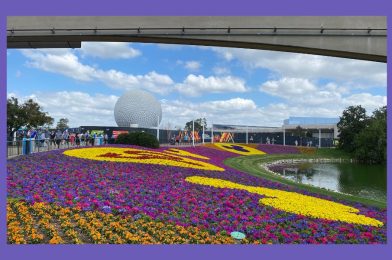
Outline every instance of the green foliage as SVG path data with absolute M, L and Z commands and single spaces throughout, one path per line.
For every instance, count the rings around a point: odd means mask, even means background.
M 58 121 L 57 126 L 57 128 L 60 129 L 66 129 L 70 127 L 68 126 L 69 120 L 66 118 L 62 118 Z
M 308 131 L 303 128 L 302 127 L 298 125 L 294 130 L 294 135 L 299 137 L 301 139 L 297 140 L 299 141 L 299 145 L 302 146 L 303 144 L 302 139 L 303 141 L 303 138 L 307 136 Z
M 374 111 L 372 117 L 367 117 L 365 109 L 360 106 L 351 107 L 344 111 L 339 123 L 338 124 L 338 128 L 340 132 L 340 138 L 338 146 L 340 149 L 353 154 L 354 158 L 365 163 L 386 163 L 386 152 L 387 128 L 386 130 L 387 107 L 385 106 Z
M 387 140 L 386 131 L 386 106 L 373 112 L 373 116 L 369 119 L 368 124 L 364 129 L 355 136 L 354 141 L 354 145 L 355 149 L 354 154 L 355 158 L 361 161 L 364 161 L 368 163 L 385 163 L 387 158 L 386 155 L 386 138 Z
M 322 148 L 317 150 L 316 154 L 311 155 L 307 154 L 273 154 L 259 155 L 241 156 L 229 158 L 224 161 L 224 164 L 228 166 L 249 174 L 261 178 L 298 188 L 319 194 L 333 197 L 339 200 L 349 201 L 374 206 L 380 208 L 386 208 L 386 203 L 365 198 L 334 192 L 320 188 L 292 181 L 277 175 L 273 175 L 266 171 L 261 165 L 267 163 L 279 160 L 301 159 L 320 158 L 341 158 L 340 155 L 349 155 L 343 151 L 329 148 Z M 322 151 L 322 153 L 318 152 Z
M 354 143 L 354 139 L 356 134 L 357 134 L 365 128 L 367 124 L 368 119 L 366 115 L 366 109 L 360 106 L 351 106 L 344 110 L 340 120 L 337 125 L 339 133 L 339 138 L 338 148 L 348 152 L 353 152 L 355 148 Z
M 208 127 L 207 126 L 207 123 L 205 118 L 200 118 L 195 120 L 194 119 L 194 125 L 195 131 L 200 132 L 201 132 L 204 124 L 204 128 Z M 193 123 L 192 121 L 190 121 L 185 124 L 185 128 L 184 129 L 188 131 L 192 131 Z
M 300 126 L 299 125 L 295 128 L 294 133 L 294 135 L 300 137 L 304 137 L 305 135 L 305 129 L 304 129 Z
M 159 148 L 159 143 L 155 136 L 144 132 L 131 132 L 131 133 L 118 135 L 118 136 L 115 142 L 117 144 L 125 144 L 136 145 L 144 147 L 153 148 Z
M 131 144 L 130 137 L 129 139 L 129 134 L 123 133 L 122 133 L 118 135 L 115 141 L 115 144 Z
M 20 128 L 23 127 L 30 128 L 34 127 L 49 126 L 53 124 L 53 118 L 49 116 L 46 112 L 41 111 L 41 108 L 38 103 L 35 102 L 31 99 L 27 100 L 24 104 L 19 104 L 18 99 L 14 97 L 10 97 L 12 98 L 7 99 L 7 129 L 8 133 L 12 134 Z
M 139 133 L 138 137 L 137 135 L 139 146 L 140 146 L 152 148 L 159 148 L 159 143 L 156 137 L 153 135 L 143 132 L 141 133 Z
M 314 137 L 313 136 L 312 132 L 307 130 L 306 129 L 305 137 L 310 138 Z

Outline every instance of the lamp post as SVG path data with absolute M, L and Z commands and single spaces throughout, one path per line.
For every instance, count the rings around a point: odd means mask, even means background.
M 248 126 L 246 126 L 246 144 L 248 144 Z
M 160 117 L 158 115 L 157 120 L 158 118 L 157 123 L 157 139 L 159 143 L 159 123 L 160 119 L 159 121 Z
M 193 148 L 195 146 L 194 141 L 194 136 L 195 138 L 194 133 L 194 118 L 192 121 L 192 142 Z
M 212 122 L 211 129 L 211 143 L 215 142 L 214 141 L 214 135 L 213 124 Z
M 204 145 L 204 123 L 202 126 L 202 142 Z
M 319 148 L 321 148 L 321 128 L 319 128 Z

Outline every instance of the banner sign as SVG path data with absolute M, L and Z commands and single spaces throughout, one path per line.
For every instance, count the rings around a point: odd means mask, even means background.
M 91 130 L 90 133 L 92 135 L 96 134 L 96 136 L 99 136 L 101 133 L 103 136 L 104 131 L 102 130 Z
M 128 131 L 124 130 L 114 130 L 113 133 L 113 138 L 116 139 L 118 135 L 124 133 L 128 134 Z

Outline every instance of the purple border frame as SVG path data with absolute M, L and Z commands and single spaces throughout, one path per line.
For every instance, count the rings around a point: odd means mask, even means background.
M 92 15 L 96 16 L 103 15 L 122 16 L 136 15 L 176 15 L 180 16 L 191 15 L 206 15 L 261 16 L 286 15 L 299 16 L 364 15 L 387 16 L 389 31 L 391 27 L 390 18 L 392 11 L 390 0 L 331 0 L 327 1 L 303 0 L 278 0 L 274 1 L 250 0 L 242 0 L 231 3 L 227 0 L 201 0 L 188 3 L 183 0 L 169 0 L 163 1 L 145 0 L 134 3 L 128 0 L 112 0 L 105 4 L 95 0 L 77 0 L 57 1 L 41 0 L 37 1 L 21 0 L 2 0 L 0 16 L 0 141 L 0 259 L 68 259 L 99 259 L 132 258 L 155 259 L 160 258 L 217 259 L 259 258 L 270 259 L 298 259 L 315 258 L 319 260 L 342 259 L 387 259 L 388 253 L 392 252 L 391 243 L 384 245 L 267 245 L 260 246 L 230 245 L 159 245 L 155 246 L 129 245 L 62 245 L 58 246 L 46 245 L 6 245 L 6 183 L 6 143 L 6 135 L 6 17 L 14 15 Z M 387 141 L 388 145 L 387 152 L 391 155 L 391 137 L 388 133 Z M 390 241 L 391 235 L 391 224 L 389 220 L 387 235 Z M 391 175 L 391 160 L 388 160 L 387 167 L 388 175 Z M 388 108 L 388 130 L 391 126 L 391 114 Z M 388 204 L 388 220 L 391 212 L 390 202 Z M 391 88 L 387 88 L 387 97 L 391 96 Z M 388 176 L 388 187 L 391 186 L 392 179 Z M 391 195 L 391 189 L 388 188 L 388 202 Z M 388 75 L 392 68 L 388 65 Z M 392 82 L 388 76 L 388 86 Z M 387 51 L 391 55 L 391 48 Z M 388 37 L 389 46 L 391 41 Z

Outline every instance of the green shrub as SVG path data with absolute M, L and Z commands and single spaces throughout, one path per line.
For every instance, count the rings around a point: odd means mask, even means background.
M 139 133 L 138 134 L 138 142 L 140 146 L 142 146 L 152 148 L 159 148 L 159 143 L 156 137 L 150 134 L 143 132 Z
M 115 142 L 117 144 L 129 144 L 130 142 L 129 138 L 129 134 L 123 133 L 121 134 L 119 134 L 116 139 Z
M 159 148 L 159 143 L 155 136 L 144 132 L 131 132 L 133 133 L 125 134 L 120 134 L 117 138 L 115 142 L 117 144 L 125 144 L 136 145 L 144 147 L 153 148 Z

